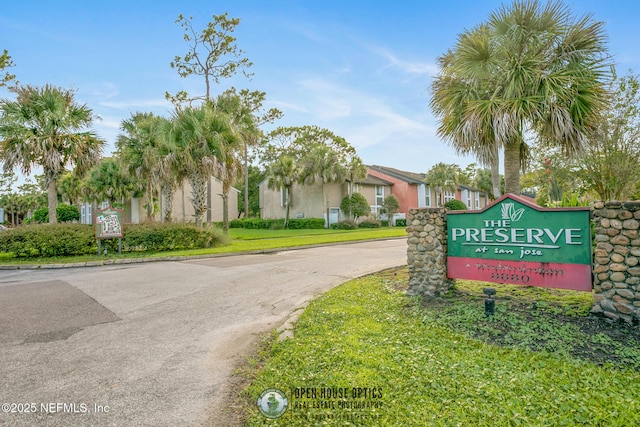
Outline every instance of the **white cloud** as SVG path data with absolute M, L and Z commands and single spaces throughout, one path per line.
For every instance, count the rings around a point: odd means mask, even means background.
M 419 77 L 422 76 L 435 76 L 438 72 L 438 66 L 435 64 L 430 62 L 414 61 L 410 61 L 401 59 L 396 55 L 387 49 L 382 47 L 370 46 L 367 48 L 373 53 L 384 58 L 386 60 L 387 64 L 385 68 L 393 68 L 402 71 L 407 74 Z
M 125 110 L 135 110 L 139 108 L 164 108 L 171 109 L 172 105 L 169 101 L 163 98 L 153 98 L 155 99 L 137 100 L 113 101 L 103 101 L 99 102 L 99 105 L 110 108 Z
M 308 109 L 295 103 L 287 102 L 276 100 L 271 102 L 274 106 L 275 107 L 281 110 L 288 110 L 292 111 L 308 113 L 309 111 Z
M 90 96 L 98 98 L 103 98 L 110 99 L 115 97 L 119 95 L 119 90 L 117 84 L 112 83 L 108 82 L 103 82 L 84 90 Z

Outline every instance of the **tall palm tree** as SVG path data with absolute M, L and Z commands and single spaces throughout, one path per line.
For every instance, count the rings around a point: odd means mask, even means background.
M 239 143 L 240 139 L 234 137 L 233 133 L 230 133 L 229 137 L 221 139 L 220 146 L 219 167 L 216 175 L 222 183 L 223 221 L 223 233 L 228 235 L 229 225 L 229 195 L 232 185 L 243 175 L 244 167 L 240 153 L 241 147 Z
M 147 221 L 153 222 L 155 213 L 154 198 L 160 179 L 161 147 L 164 143 L 164 135 L 162 131 L 162 119 L 152 113 L 134 113 L 129 120 L 122 120 L 121 129 L 124 132 L 117 137 L 116 145 L 120 159 L 123 163 L 125 170 L 140 183 L 144 185 L 145 191 Z
M 130 176 L 123 170 L 121 163 L 118 159 L 111 157 L 104 158 L 89 171 L 84 181 L 85 196 L 89 201 L 96 202 L 108 201 L 111 207 L 118 203 L 123 203 L 124 199 L 133 195 L 140 189 L 132 180 Z
M 345 179 L 347 172 L 339 153 L 331 147 L 323 144 L 317 144 L 312 149 L 303 159 L 303 180 L 305 184 L 320 183 L 322 187 L 324 209 L 327 220 L 327 228 L 329 225 L 329 209 L 328 198 L 326 192 L 326 184 L 340 182 Z
M 440 59 L 440 73 L 433 83 L 432 108 L 441 121 L 439 133 L 449 137 L 454 146 L 475 154 L 484 153 L 496 147 L 504 151 L 505 190 L 509 193 L 520 193 L 519 176 L 526 163 L 528 152 L 526 135 L 534 135 L 545 141 L 550 141 L 562 147 L 567 155 L 572 155 L 581 149 L 594 118 L 606 104 L 605 85 L 609 68 L 602 22 L 594 22 L 589 15 L 576 19 L 560 1 L 550 1 L 543 6 L 536 0 L 517 0 L 508 6 L 504 5 L 490 16 L 487 22 L 460 35 L 454 48 Z M 481 161 L 495 159 L 494 155 L 483 157 L 479 155 Z
M 62 197 L 63 201 L 66 200 L 71 205 L 78 207 L 80 206 L 80 201 L 83 191 L 82 184 L 83 186 L 82 178 L 74 171 L 65 171 L 58 181 L 58 192 Z
M 263 135 L 263 133 L 259 127 L 267 123 L 272 123 L 283 116 L 281 111 L 275 108 L 264 111 L 263 107 L 266 97 L 266 93 L 259 91 L 252 91 L 245 89 L 236 92 L 236 89 L 232 87 L 216 98 L 216 108 L 231 116 L 233 126 L 236 130 L 241 140 L 242 148 L 239 154 L 242 159 L 243 165 L 244 189 L 244 212 L 245 216 L 249 216 L 249 172 L 250 150 L 257 147 Z
M 18 86 L 15 90 L 17 96 L 15 101 L 5 100 L 0 101 L 1 116 L 0 121 L 0 157 L 4 162 L 4 170 L 11 170 L 18 166 L 24 174 L 29 174 L 34 166 L 42 166 L 48 195 L 49 223 L 57 222 L 56 212 L 57 198 L 57 181 L 67 166 L 73 166 L 80 173 L 87 170 L 100 159 L 104 142 L 91 131 L 85 131 L 91 124 L 95 117 L 87 106 L 78 104 L 74 99 L 73 91 L 47 85 L 42 88 L 30 86 Z
M 457 190 L 459 182 L 457 166 L 453 164 L 446 164 L 442 162 L 439 162 L 430 169 L 426 174 L 424 181 L 429 184 L 435 186 L 438 193 L 437 196 L 440 206 L 444 206 L 444 191 L 449 191 L 453 192 Z
M 222 196 L 223 202 L 223 233 L 228 235 L 229 221 L 228 210 L 229 192 L 232 186 L 241 176 L 245 176 L 245 213 L 248 205 L 247 197 L 248 163 L 248 149 L 250 145 L 254 145 L 260 133 L 251 107 L 246 100 L 237 95 L 234 88 L 217 97 L 215 106 L 218 111 L 222 111 L 229 117 L 231 129 L 238 138 L 228 140 L 222 147 L 221 154 L 221 167 L 219 171 L 219 177 L 222 182 L 223 188 Z
M 227 115 L 215 109 L 212 103 L 206 103 L 198 107 L 190 107 L 176 112 L 173 119 L 174 123 L 172 137 L 177 149 L 172 160 L 173 164 L 180 164 L 183 171 L 192 187 L 192 202 L 195 213 L 195 222 L 197 226 L 201 225 L 203 216 L 208 209 L 207 198 L 207 185 L 211 177 L 219 175 L 223 167 L 221 160 L 224 155 L 225 145 L 232 145 L 237 138 L 232 129 Z
M 285 215 L 284 228 L 288 227 L 290 212 L 292 188 L 294 184 L 300 180 L 300 169 L 292 157 L 286 154 L 282 155 L 269 164 L 266 169 L 267 184 L 270 189 L 279 189 L 284 192 L 285 208 Z
M 159 131 L 162 135 L 161 140 L 162 142 L 158 148 L 160 159 L 158 166 L 158 171 L 159 181 L 162 197 L 162 218 L 164 222 L 172 222 L 173 218 L 173 198 L 177 188 L 183 184 L 186 178 L 186 171 L 176 153 L 178 150 L 178 146 L 173 138 L 173 122 L 165 118 L 161 118 L 158 124 Z
M 353 192 L 353 187 L 355 182 L 360 179 L 366 178 L 367 174 L 367 167 L 363 163 L 359 156 L 353 154 L 350 158 L 345 166 L 345 176 L 348 181 L 347 195 L 351 196 Z

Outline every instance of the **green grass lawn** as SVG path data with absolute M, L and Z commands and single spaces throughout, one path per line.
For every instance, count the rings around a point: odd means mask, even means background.
M 326 244 L 406 236 L 406 230 L 402 227 L 382 227 L 382 228 L 347 230 L 329 230 L 325 229 L 311 230 L 274 230 L 230 229 L 228 244 L 211 248 L 150 253 L 124 253 L 120 255 L 112 253 L 107 256 L 89 255 L 70 257 L 33 258 L 22 260 L 16 258 L 11 254 L 0 254 L 0 264 L 45 264 L 74 263 L 100 261 L 107 259 L 129 259 L 153 257 L 198 256 L 202 255 L 269 250 L 321 244 Z
M 367 426 L 640 426 L 640 335 L 637 330 L 608 326 L 598 319 L 585 318 L 592 301 L 592 294 L 490 284 L 498 290 L 496 315 L 485 318 L 481 283 L 459 282 L 456 291 L 443 299 L 425 304 L 403 293 L 407 280 L 406 268 L 357 279 L 336 288 L 312 302 L 299 319 L 292 338 L 282 341 L 270 340 L 242 372 L 250 383 L 243 393 L 245 423 L 251 426 L 312 426 L 316 425 Z M 290 406 L 281 418 L 269 419 L 258 412 L 256 402 L 263 390 L 276 387 L 287 394 Z M 347 391 L 347 398 L 322 398 L 321 393 L 326 389 Z M 369 397 L 352 397 L 353 389 L 369 390 Z

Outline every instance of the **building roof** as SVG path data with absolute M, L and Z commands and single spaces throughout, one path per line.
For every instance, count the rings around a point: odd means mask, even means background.
M 355 181 L 360 184 L 375 185 L 384 185 L 391 186 L 394 184 L 391 182 L 383 179 L 369 174 L 367 174 L 366 178 L 357 180 Z
M 478 189 L 474 187 L 469 186 L 465 184 L 458 184 L 458 187 L 461 189 L 465 189 L 471 191 L 478 191 L 484 195 L 486 195 L 486 192 L 482 190 Z
M 406 182 L 410 184 L 425 184 L 426 174 L 422 173 L 417 173 L 404 171 L 388 167 L 376 165 L 370 165 L 369 168 L 376 171 L 380 172 Z M 464 184 L 460 184 L 457 186 L 461 189 L 466 189 L 472 191 L 479 191 L 483 194 L 486 194 L 486 192 L 470 186 Z
M 369 168 L 376 171 L 380 172 L 395 178 L 406 182 L 412 184 L 423 184 L 425 179 L 426 175 L 421 173 L 416 173 L 405 171 L 400 170 L 393 168 L 383 166 L 375 165 L 370 165 Z

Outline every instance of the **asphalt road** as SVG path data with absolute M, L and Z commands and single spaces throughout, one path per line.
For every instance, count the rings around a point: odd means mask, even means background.
M 387 268 L 406 264 L 406 239 L 396 239 L 295 250 L 259 255 L 245 255 L 174 262 L 159 262 L 73 269 L 0 271 L 0 424 L 10 426 L 213 426 L 225 424 L 217 416 L 226 404 L 230 377 L 260 333 L 270 331 L 282 325 L 292 313 L 320 294 L 350 279 Z

